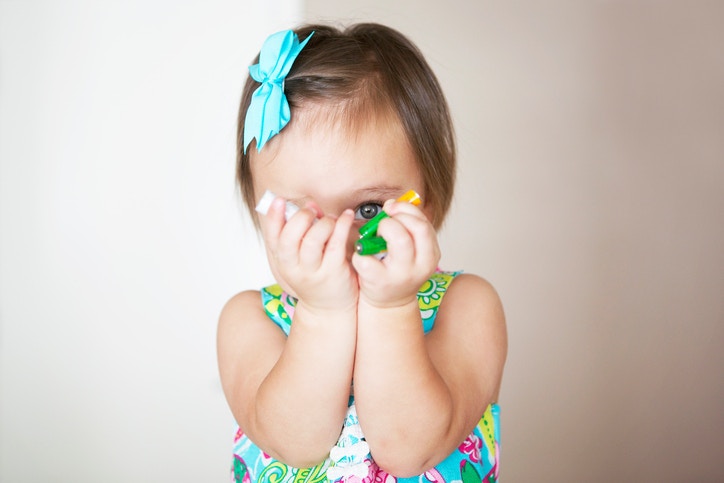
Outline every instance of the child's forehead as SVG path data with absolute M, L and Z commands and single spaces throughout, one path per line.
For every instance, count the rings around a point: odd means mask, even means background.
M 324 132 L 335 136 L 352 139 L 356 138 L 359 134 L 381 127 L 403 131 L 403 126 L 398 115 L 389 107 L 379 103 L 365 102 L 357 100 L 349 100 L 345 102 L 329 102 L 315 103 L 309 102 L 292 109 L 290 124 L 302 130 Z
M 334 164 L 347 154 L 362 150 L 368 151 L 371 155 L 386 151 L 403 152 L 412 152 L 402 124 L 396 116 L 382 112 L 373 113 L 369 112 L 364 115 L 351 118 L 342 110 L 332 105 L 314 106 L 292 110 L 292 119 L 284 129 L 263 147 L 263 152 L 254 153 L 252 157 L 252 165 L 264 169 L 289 157 L 296 159 L 306 158 L 308 165 Z M 397 164 L 397 158 L 388 160 L 391 165 Z
M 267 189 L 277 190 L 287 197 L 300 197 L 307 194 L 318 195 L 325 191 L 342 191 L 355 192 L 365 189 L 373 198 L 387 199 L 408 189 L 408 184 L 421 179 L 418 163 L 399 123 L 385 118 L 360 122 L 353 126 L 331 122 L 317 114 L 298 116 L 290 122 L 282 132 L 265 145 L 261 152 L 253 153 L 251 165 L 256 192 L 262 192 Z

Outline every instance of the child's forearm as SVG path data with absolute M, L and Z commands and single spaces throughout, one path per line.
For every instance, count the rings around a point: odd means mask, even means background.
M 427 353 L 418 304 L 416 300 L 403 307 L 380 309 L 360 303 L 358 310 L 358 331 L 354 378 L 357 409 L 361 424 L 375 461 L 384 469 L 398 477 L 420 474 L 433 466 L 449 454 L 452 448 L 444 449 L 443 444 L 451 426 L 453 404 L 450 392 Z
M 351 382 L 354 356 L 356 316 L 354 312 L 321 314 L 308 312 L 302 303 L 296 307 L 292 328 L 282 353 L 275 365 L 258 389 L 255 412 L 255 432 L 263 436 L 265 449 L 279 460 L 296 467 L 308 467 L 318 464 L 326 457 L 338 438 L 347 407 Z

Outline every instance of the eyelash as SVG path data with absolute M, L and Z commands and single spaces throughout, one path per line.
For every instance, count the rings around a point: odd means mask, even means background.
M 366 221 L 370 219 L 382 211 L 383 203 L 378 201 L 366 201 L 366 202 L 359 204 L 355 210 L 355 220 L 361 220 Z M 369 218 L 363 217 L 359 210 L 370 205 L 376 205 L 377 209 L 372 217 Z

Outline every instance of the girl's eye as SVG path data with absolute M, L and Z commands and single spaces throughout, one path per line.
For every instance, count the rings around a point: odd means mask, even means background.
M 368 220 L 373 218 L 381 211 L 382 207 L 381 203 L 369 202 L 361 205 L 356 209 L 355 214 L 355 219 L 362 220 Z

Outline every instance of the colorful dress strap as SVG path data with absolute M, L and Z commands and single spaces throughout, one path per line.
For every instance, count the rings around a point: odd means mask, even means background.
M 436 271 L 420 288 L 417 295 L 422 319 L 423 327 L 425 333 L 429 332 L 433 328 L 437 313 L 443 297 L 453 279 L 462 272 L 452 272 Z
M 265 310 L 270 319 L 283 330 L 286 336 L 288 336 L 291 328 L 291 322 L 294 312 L 294 308 L 297 302 L 295 298 L 283 291 L 280 285 L 276 284 L 261 289 L 261 293 L 262 303 Z
M 453 279 L 462 272 L 458 271 L 451 272 L 437 271 L 419 288 L 417 296 L 425 334 L 433 328 L 436 316 L 443 297 Z M 261 289 L 262 303 L 267 314 L 284 332 L 288 336 L 291 328 L 291 324 L 297 300 L 282 289 L 280 285 L 276 284 Z

